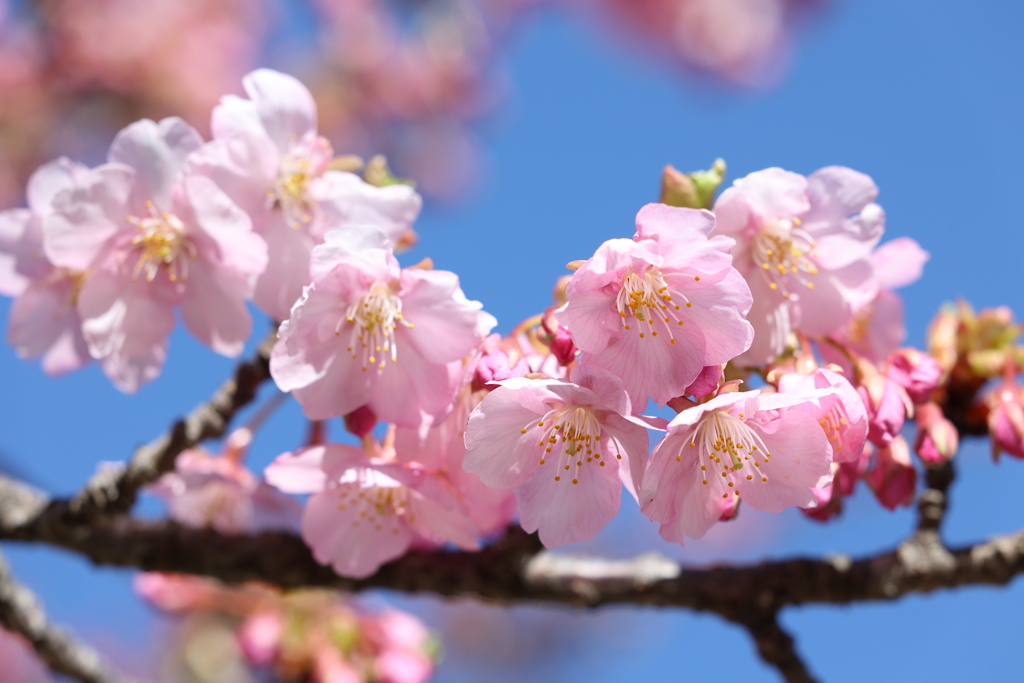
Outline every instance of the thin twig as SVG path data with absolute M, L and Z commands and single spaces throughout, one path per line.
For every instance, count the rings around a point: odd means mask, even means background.
M 261 383 L 269 378 L 269 357 L 277 334 L 273 331 L 260 345 L 254 357 L 238 365 L 232 378 L 225 381 L 209 400 L 196 407 L 184 418 L 176 421 L 169 432 L 137 450 L 126 466 L 105 469 L 97 473 L 74 498 L 68 502 L 66 513 L 80 521 L 107 514 L 121 514 L 130 510 L 135 501 L 138 490 L 172 469 L 179 454 L 205 440 L 222 436 L 235 413 L 253 400 Z
M 130 679 L 108 666 L 101 656 L 93 649 L 75 640 L 62 630 L 48 622 L 44 610 L 33 593 L 14 579 L 4 558 L 0 554 L 0 624 L 8 630 L 24 637 L 51 670 L 74 678 L 85 683 L 130 683 Z
M 739 623 L 746 628 L 754 641 L 761 659 L 766 663 L 775 668 L 787 683 L 817 683 L 797 652 L 793 638 L 778 624 L 777 613 L 769 611 L 767 612 L 753 612 L 745 616 Z

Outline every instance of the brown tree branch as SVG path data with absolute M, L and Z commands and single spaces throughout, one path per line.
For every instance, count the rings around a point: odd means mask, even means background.
M 261 581 L 287 588 L 317 586 L 348 590 L 384 588 L 408 592 L 429 592 L 444 596 L 471 596 L 502 603 L 537 601 L 588 607 L 619 603 L 679 607 L 716 613 L 740 623 L 754 611 L 764 613 L 802 604 L 835 604 L 894 599 L 907 594 L 966 585 L 1005 584 L 1024 571 L 1024 530 L 967 547 L 948 550 L 949 561 L 932 562 L 928 553 L 909 561 L 903 548 L 856 560 L 843 557 L 779 560 L 756 565 L 689 568 L 652 553 L 625 562 L 576 557 L 544 551 L 536 538 L 513 526 L 499 541 L 477 553 L 440 551 L 414 552 L 381 568 L 374 576 L 360 580 L 341 577 L 315 562 L 301 538 L 286 533 L 267 533 L 256 536 L 227 536 L 211 530 L 188 529 L 170 521 L 148 522 L 123 516 L 103 517 L 86 524 L 66 515 L 67 501 L 47 501 L 17 482 L 0 476 L 0 539 L 47 543 L 76 552 L 98 564 L 210 576 L 231 583 Z
M 269 378 L 269 356 L 276 338 L 275 330 L 260 345 L 254 357 L 238 365 L 232 377 L 225 381 L 209 400 L 196 407 L 185 417 L 176 421 L 169 432 L 137 450 L 126 465 L 99 471 L 66 506 L 65 514 L 72 516 L 81 522 L 106 514 L 122 514 L 130 510 L 135 501 L 138 490 L 172 469 L 179 454 L 205 440 L 222 436 L 235 413 L 253 400 L 261 383 Z
M 6 562 L 0 554 L 0 624 L 8 630 L 24 637 L 51 670 L 67 675 L 85 683 L 131 683 L 129 679 L 107 665 L 95 650 L 75 640 L 63 631 L 49 623 L 42 607 L 33 593 L 14 579 Z

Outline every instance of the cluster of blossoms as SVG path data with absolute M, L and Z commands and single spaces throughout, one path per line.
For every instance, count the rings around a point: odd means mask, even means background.
M 189 576 L 152 573 L 139 575 L 135 581 L 136 592 L 150 603 L 167 612 L 199 618 L 222 617 L 233 638 L 211 638 L 211 629 L 183 628 L 181 650 L 205 650 L 204 657 L 181 657 L 187 663 L 200 667 L 205 660 L 235 660 L 255 669 L 273 672 L 275 679 L 287 683 L 426 683 L 433 671 L 437 648 L 433 638 L 419 619 L 393 608 L 374 613 L 361 608 L 346 598 L 325 590 L 306 590 L 284 594 L 270 587 L 257 584 L 229 587 L 212 580 Z
M 315 425 L 306 444 L 273 460 L 262 483 L 242 462 L 252 429 L 235 431 L 219 457 L 190 450 L 155 488 L 180 522 L 237 534 L 298 527 L 317 560 L 345 576 L 364 577 L 408 551 L 452 545 L 470 551 L 515 518 L 550 547 L 592 538 L 618 512 L 623 486 L 670 542 L 699 537 L 718 521 L 735 518 L 741 502 L 768 513 L 798 506 L 820 520 L 832 517 L 862 477 L 887 508 L 911 501 L 917 481 L 909 445 L 900 434 L 908 416 L 919 421 L 915 450 L 926 465 L 949 459 L 957 450 L 956 431 L 933 400 L 937 385 L 952 369 L 925 352 L 899 347 L 905 335 L 898 289 L 918 278 L 928 254 L 906 237 L 880 245 L 885 219 L 871 178 L 847 168 L 829 166 L 806 177 L 774 167 L 737 180 L 715 199 L 725 165 L 687 176 L 667 167 L 661 200 L 639 210 L 633 237 L 608 240 L 555 286 L 555 304 L 503 337 L 490 333 L 497 321 L 464 295 L 455 274 L 434 269 L 429 259 L 403 269 L 394 252 L 411 244 L 421 198 L 378 164 L 364 178 L 317 133 L 316 107 L 309 92 L 290 76 L 262 69 L 244 78 L 248 98 L 225 96 L 212 115 L 213 140 L 206 141 L 179 119 L 137 122 L 116 136 L 107 163 L 91 170 L 63 158 L 39 169 L 28 188 L 29 207 L 0 214 L 0 290 L 15 297 L 8 336 L 23 357 L 43 356 L 44 370 L 57 374 L 96 358 L 117 386 L 131 392 L 160 372 L 177 306 L 189 331 L 217 352 L 235 356 L 250 335 L 249 299 L 280 324 L 270 360 L 271 376 Z M 1008 380 L 989 402 L 1002 449 L 1018 456 L 1024 425 L 1012 358 L 1003 363 Z M 324 421 L 340 417 L 354 439 L 339 444 L 325 440 Z M 673 420 L 642 415 L 650 401 L 677 411 Z M 648 429 L 666 432 L 651 451 Z M 304 507 L 285 494 L 309 495 Z

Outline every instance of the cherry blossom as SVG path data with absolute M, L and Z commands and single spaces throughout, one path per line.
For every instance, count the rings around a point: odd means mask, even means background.
M 413 428 L 420 426 L 423 412 L 434 417 L 448 409 L 458 386 L 460 359 L 476 347 L 495 323 L 494 318 L 480 310 L 481 304 L 467 300 L 454 273 L 416 268 L 400 269 L 384 234 L 372 228 L 352 226 L 328 233 L 325 243 L 314 249 L 311 268 L 312 281 L 292 309 L 289 319 L 281 325 L 271 359 L 271 373 L 281 390 L 293 393 L 309 419 L 324 419 L 348 414 L 365 404 L 381 420 Z
M 875 278 L 879 288 L 876 297 L 857 310 L 851 322 L 830 336 L 850 350 L 876 363 L 883 362 L 906 338 L 903 301 L 894 291 L 918 280 L 930 255 L 912 238 L 900 237 L 880 245 L 870 256 Z
M 82 330 L 92 357 L 110 359 L 103 368 L 119 388 L 130 393 L 159 374 L 166 355 L 168 336 L 174 326 L 174 308 L 180 305 L 186 327 L 204 343 L 223 355 L 238 356 L 251 332 L 252 321 L 245 304 L 252 290 L 251 279 L 267 266 L 266 243 L 251 231 L 251 220 L 208 178 L 182 172 L 186 157 L 203 143 L 197 133 L 178 118 L 168 118 L 159 123 L 142 119 L 120 132 L 111 146 L 108 163 L 82 174 L 74 186 L 53 199 L 53 213 L 44 221 L 44 250 L 54 266 L 92 273 L 78 293 L 78 310 L 82 320 Z
M 249 100 L 228 94 L 214 110 L 212 124 L 214 139 L 191 156 L 190 163 L 196 171 L 211 176 L 253 220 L 255 230 L 265 238 L 274 257 L 258 280 L 254 296 L 256 304 L 276 320 L 287 318 L 290 308 L 302 293 L 311 251 L 329 230 L 351 223 L 374 225 L 383 231 L 393 247 L 405 238 L 420 211 L 421 199 L 411 186 L 398 184 L 382 187 L 371 185 L 352 173 L 331 169 L 333 153 L 330 143 L 317 133 L 317 107 L 308 89 L 292 76 L 262 68 L 247 75 L 242 81 Z
M 515 378 L 497 382 L 498 387 L 484 398 L 470 416 L 466 431 L 467 452 L 462 466 L 467 472 L 478 475 L 485 486 L 515 490 L 522 527 L 529 532 L 538 531 L 542 542 L 547 548 L 592 538 L 618 511 L 622 484 L 635 498 L 639 489 L 648 447 L 647 424 L 632 416 L 631 403 L 620 379 L 597 367 L 581 365 L 572 371 L 572 380 Z
M 666 540 L 683 544 L 684 536 L 700 538 L 734 505 L 737 498 L 754 509 L 766 512 L 779 512 L 789 506 L 812 507 L 819 502 L 814 490 L 831 484 L 832 449 L 817 419 L 799 408 L 811 400 L 834 401 L 835 390 L 831 387 L 801 396 L 782 394 L 763 394 L 757 390 L 744 392 L 728 391 L 736 386 L 730 382 L 714 399 L 682 411 L 669 423 L 667 434 L 654 449 L 646 470 L 640 500 L 643 513 L 661 525 L 660 534 Z
M 633 240 L 613 239 L 601 244 L 594 256 L 577 269 L 566 289 L 567 302 L 557 313 L 559 321 L 571 332 L 573 344 L 584 352 L 582 363 L 602 368 L 622 378 L 634 409 L 643 410 L 648 396 L 661 405 L 684 393 L 706 367 L 727 362 L 747 349 L 754 333 L 745 318 L 751 302 L 749 289 L 731 262 L 732 239 L 708 236 L 714 227 L 714 216 L 706 211 L 650 204 L 642 208 L 636 218 L 637 231 Z
M 302 536 L 319 563 L 330 566 L 340 575 L 361 578 L 371 575 L 384 563 L 403 555 L 417 538 L 439 545 L 449 542 L 468 550 L 477 550 L 476 529 L 463 505 L 444 479 L 385 458 L 370 458 L 364 450 L 342 444 L 322 444 L 279 456 L 264 472 L 269 483 L 285 493 L 313 494 L 307 503 L 302 516 Z
M 88 275 L 86 271 L 54 267 L 43 252 L 43 222 L 50 213 L 52 200 L 58 193 L 73 188 L 75 181 L 89 169 L 63 157 L 41 166 L 30 178 L 27 189 L 28 209 L 14 209 L 0 213 L 0 294 L 13 297 L 8 328 L 8 340 L 21 358 L 29 359 L 42 356 L 42 369 L 49 375 L 58 375 L 75 370 L 90 362 L 91 356 L 81 332 L 81 321 L 76 307 L 78 295 Z
M 816 337 L 834 333 L 852 320 L 855 312 L 874 299 L 878 291 L 869 255 L 884 230 L 884 212 L 874 201 L 878 191 L 871 179 L 851 169 L 835 166 L 821 169 L 806 177 L 774 167 L 742 177 L 722 193 L 713 207 L 717 220 L 715 233 L 735 238 L 734 263 L 749 283 L 754 302 L 748 317 L 756 332 L 751 348 L 736 359 L 736 364 L 752 366 L 773 361 L 786 347 L 794 329 Z
M 226 534 L 253 533 L 269 530 L 297 530 L 302 508 L 294 499 L 284 495 L 260 480 L 241 463 L 241 459 L 252 438 L 252 433 L 245 427 L 232 432 L 226 439 L 224 451 L 218 458 L 201 449 L 186 450 L 177 457 L 174 471 L 164 475 L 148 489 L 166 502 L 170 518 L 189 526 L 203 528 L 209 527 Z

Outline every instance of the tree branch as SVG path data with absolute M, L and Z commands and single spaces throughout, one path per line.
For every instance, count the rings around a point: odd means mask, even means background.
M 260 345 L 254 357 L 237 365 L 233 377 L 224 382 L 209 400 L 196 407 L 185 417 L 176 421 L 169 432 L 137 450 L 127 465 L 99 471 L 75 497 L 68 502 L 66 513 L 81 522 L 107 514 L 122 514 L 130 510 L 135 501 L 138 490 L 172 469 L 179 454 L 205 440 L 222 436 L 235 413 L 254 399 L 259 385 L 269 377 L 269 358 L 276 336 L 276 327 Z
M 33 593 L 14 579 L 6 562 L 0 554 L 0 624 L 8 630 L 21 635 L 31 644 L 41 659 L 54 671 L 73 677 L 84 683 L 130 683 L 130 679 L 110 668 L 96 651 L 76 641 L 60 629 L 48 623 L 42 607 Z
M 903 595 L 965 585 L 1005 584 L 1024 571 L 1024 531 L 947 552 L 951 562 L 934 562 L 927 553 L 910 562 L 903 548 L 854 561 L 844 557 L 781 560 L 754 565 L 692 569 L 652 553 L 625 562 L 578 557 L 544 551 L 536 538 L 513 526 L 499 541 L 477 553 L 440 551 L 413 552 L 381 568 L 374 576 L 360 580 L 343 578 L 315 562 L 301 538 L 285 533 L 267 533 L 256 536 L 228 536 L 214 531 L 186 528 L 169 521 L 151 522 L 120 516 L 98 518 L 87 524 L 66 515 L 67 501 L 46 499 L 13 480 L 0 476 L 0 539 L 46 543 L 71 550 L 98 564 L 210 576 L 228 582 L 261 581 L 287 588 L 318 586 L 347 590 L 382 588 L 408 592 L 430 592 L 444 596 L 471 596 L 502 603 L 534 601 L 590 606 L 618 603 L 681 607 L 716 613 L 741 623 L 752 611 L 773 612 L 790 605 L 833 604 L 895 599 Z

